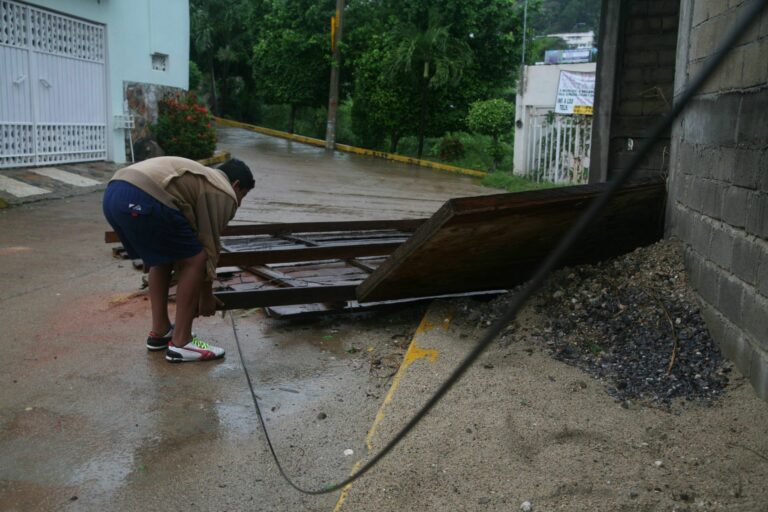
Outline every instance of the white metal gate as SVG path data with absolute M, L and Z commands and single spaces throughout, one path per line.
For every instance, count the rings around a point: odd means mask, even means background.
M 545 181 L 559 183 L 587 183 L 592 130 L 592 116 L 555 114 L 551 112 L 533 114 L 529 118 L 529 129 L 527 136 L 524 174 L 537 181 Z
M 103 26 L 83 21 L 7 0 L 0 0 L 0 168 L 107 159 L 107 124 L 105 31 Z

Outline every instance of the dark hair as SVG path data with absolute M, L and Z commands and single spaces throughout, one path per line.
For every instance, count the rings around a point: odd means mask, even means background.
M 250 190 L 255 187 L 255 182 L 253 175 L 249 167 L 245 163 L 238 159 L 233 158 L 220 165 L 218 169 L 225 173 L 231 183 L 238 181 L 241 188 Z

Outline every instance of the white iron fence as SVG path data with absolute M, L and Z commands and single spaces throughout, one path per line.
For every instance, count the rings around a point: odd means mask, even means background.
M 0 0 L 0 168 L 107 159 L 106 47 L 104 27 L 9 0 Z
M 526 138 L 524 175 L 536 181 L 579 184 L 587 182 L 592 131 L 592 116 L 574 115 L 558 115 L 554 111 L 530 116 Z

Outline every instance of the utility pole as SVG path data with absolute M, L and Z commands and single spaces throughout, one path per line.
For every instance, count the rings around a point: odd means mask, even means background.
M 524 12 L 523 29 L 522 52 L 520 72 L 519 76 L 517 89 L 519 94 L 523 94 L 525 87 L 525 73 L 526 51 L 527 29 L 527 22 L 528 0 L 524 0 Z
M 335 147 L 336 123 L 336 117 L 339 98 L 340 50 L 339 45 L 342 35 L 342 20 L 344 5 L 344 0 L 336 0 L 336 11 L 335 15 L 332 19 L 331 28 L 332 63 L 330 79 L 330 87 L 328 109 L 325 148 L 332 151 Z

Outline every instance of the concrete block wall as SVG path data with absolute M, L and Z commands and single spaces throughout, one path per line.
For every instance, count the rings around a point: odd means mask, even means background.
M 679 3 L 675 1 L 659 0 L 624 0 L 621 10 L 621 32 L 619 36 L 620 47 L 617 62 L 618 67 L 610 134 L 607 178 L 618 170 L 625 168 L 657 120 L 672 108 L 678 31 Z M 638 175 L 664 174 L 668 171 L 670 156 L 670 140 L 668 135 L 656 145 L 652 155 L 641 164 Z
M 759 396 L 768 400 L 768 13 L 764 13 L 741 39 L 723 67 L 708 82 L 676 124 L 672 133 L 672 154 L 667 219 L 668 233 L 684 242 L 686 264 L 692 284 L 700 296 L 707 324 L 724 353 L 751 382 Z M 750 0 L 682 0 L 675 90 L 676 96 L 698 71 Z

